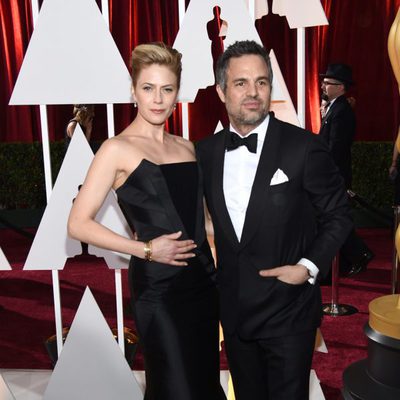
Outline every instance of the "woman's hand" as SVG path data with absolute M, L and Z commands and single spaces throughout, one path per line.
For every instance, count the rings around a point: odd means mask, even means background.
M 189 264 L 185 261 L 183 261 L 196 256 L 190 251 L 197 247 L 193 240 L 178 240 L 183 233 L 180 231 L 175 233 L 163 235 L 152 240 L 152 244 L 151 257 L 153 261 L 178 266 L 185 266 Z

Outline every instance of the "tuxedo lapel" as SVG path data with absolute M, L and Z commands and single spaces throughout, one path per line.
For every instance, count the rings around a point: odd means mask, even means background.
M 327 113 L 325 115 L 321 120 L 321 129 L 327 119 L 329 114 L 331 113 L 331 109 L 329 109 Z
M 225 152 L 225 137 L 228 131 L 226 128 L 221 135 L 220 133 L 216 138 L 215 145 L 213 151 L 214 153 L 212 159 L 214 164 L 213 169 L 211 193 L 215 210 L 216 210 L 215 216 L 218 220 L 220 225 L 225 233 L 226 238 L 228 238 L 234 246 L 238 246 L 239 244 L 234 228 L 227 209 L 223 189 L 223 176 Z
M 247 210 L 240 243 L 240 247 L 244 247 L 250 240 L 257 229 L 259 221 L 261 220 L 260 215 L 264 210 L 265 200 L 267 194 L 267 189 L 274 174 L 277 168 L 277 164 L 280 144 L 280 125 L 276 119 L 271 115 L 263 147 L 252 188 Z
M 332 115 L 334 115 L 336 110 L 339 105 L 345 101 L 347 102 L 347 101 L 346 97 L 342 95 L 343 96 L 340 96 L 333 102 L 324 118 L 322 119 L 321 124 L 321 125 Z

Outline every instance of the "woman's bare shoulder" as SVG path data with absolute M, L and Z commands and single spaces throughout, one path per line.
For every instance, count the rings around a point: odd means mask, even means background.
M 177 145 L 181 146 L 188 151 L 189 151 L 192 153 L 194 153 L 194 146 L 192 142 L 182 137 L 169 134 L 170 138 L 175 141 Z
M 121 141 L 116 139 L 116 137 L 112 137 L 104 141 L 101 145 L 99 149 L 96 154 L 96 157 L 102 157 L 100 158 L 112 156 L 118 154 L 123 148 Z
M 143 151 L 141 150 L 140 139 L 134 135 L 124 134 L 122 133 L 114 137 L 107 139 L 102 145 L 99 151 L 97 152 L 96 157 L 101 157 L 103 163 L 109 164 L 115 172 L 115 179 L 113 185 L 114 188 L 119 186 L 127 177 L 139 165 L 143 158 Z
M 102 150 L 108 152 L 116 152 L 121 151 L 125 152 L 127 150 L 127 146 L 132 147 L 130 146 L 134 147 L 134 144 L 135 138 L 131 136 L 121 133 L 104 141 L 100 148 Z
M 125 164 L 129 163 L 129 160 L 135 159 L 135 147 L 131 145 L 127 139 L 123 137 L 115 136 L 104 141 L 96 153 L 95 158 L 95 162 L 96 164 L 100 163 L 104 165 L 108 165 L 110 168 L 118 170 L 124 169 Z

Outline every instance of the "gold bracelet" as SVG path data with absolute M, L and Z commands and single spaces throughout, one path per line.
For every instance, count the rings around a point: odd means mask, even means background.
M 147 242 L 144 242 L 144 248 L 145 260 L 148 261 L 152 261 L 152 242 L 151 240 Z

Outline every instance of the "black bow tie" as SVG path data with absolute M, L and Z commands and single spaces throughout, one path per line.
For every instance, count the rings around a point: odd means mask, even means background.
M 230 151 L 236 149 L 242 145 L 246 146 L 249 151 L 253 153 L 256 153 L 257 149 L 257 134 L 255 133 L 252 134 L 247 137 L 243 138 L 242 138 L 237 134 L 233 132 L 229 132 L 226 137 L 225 146 L 227 151 Z

